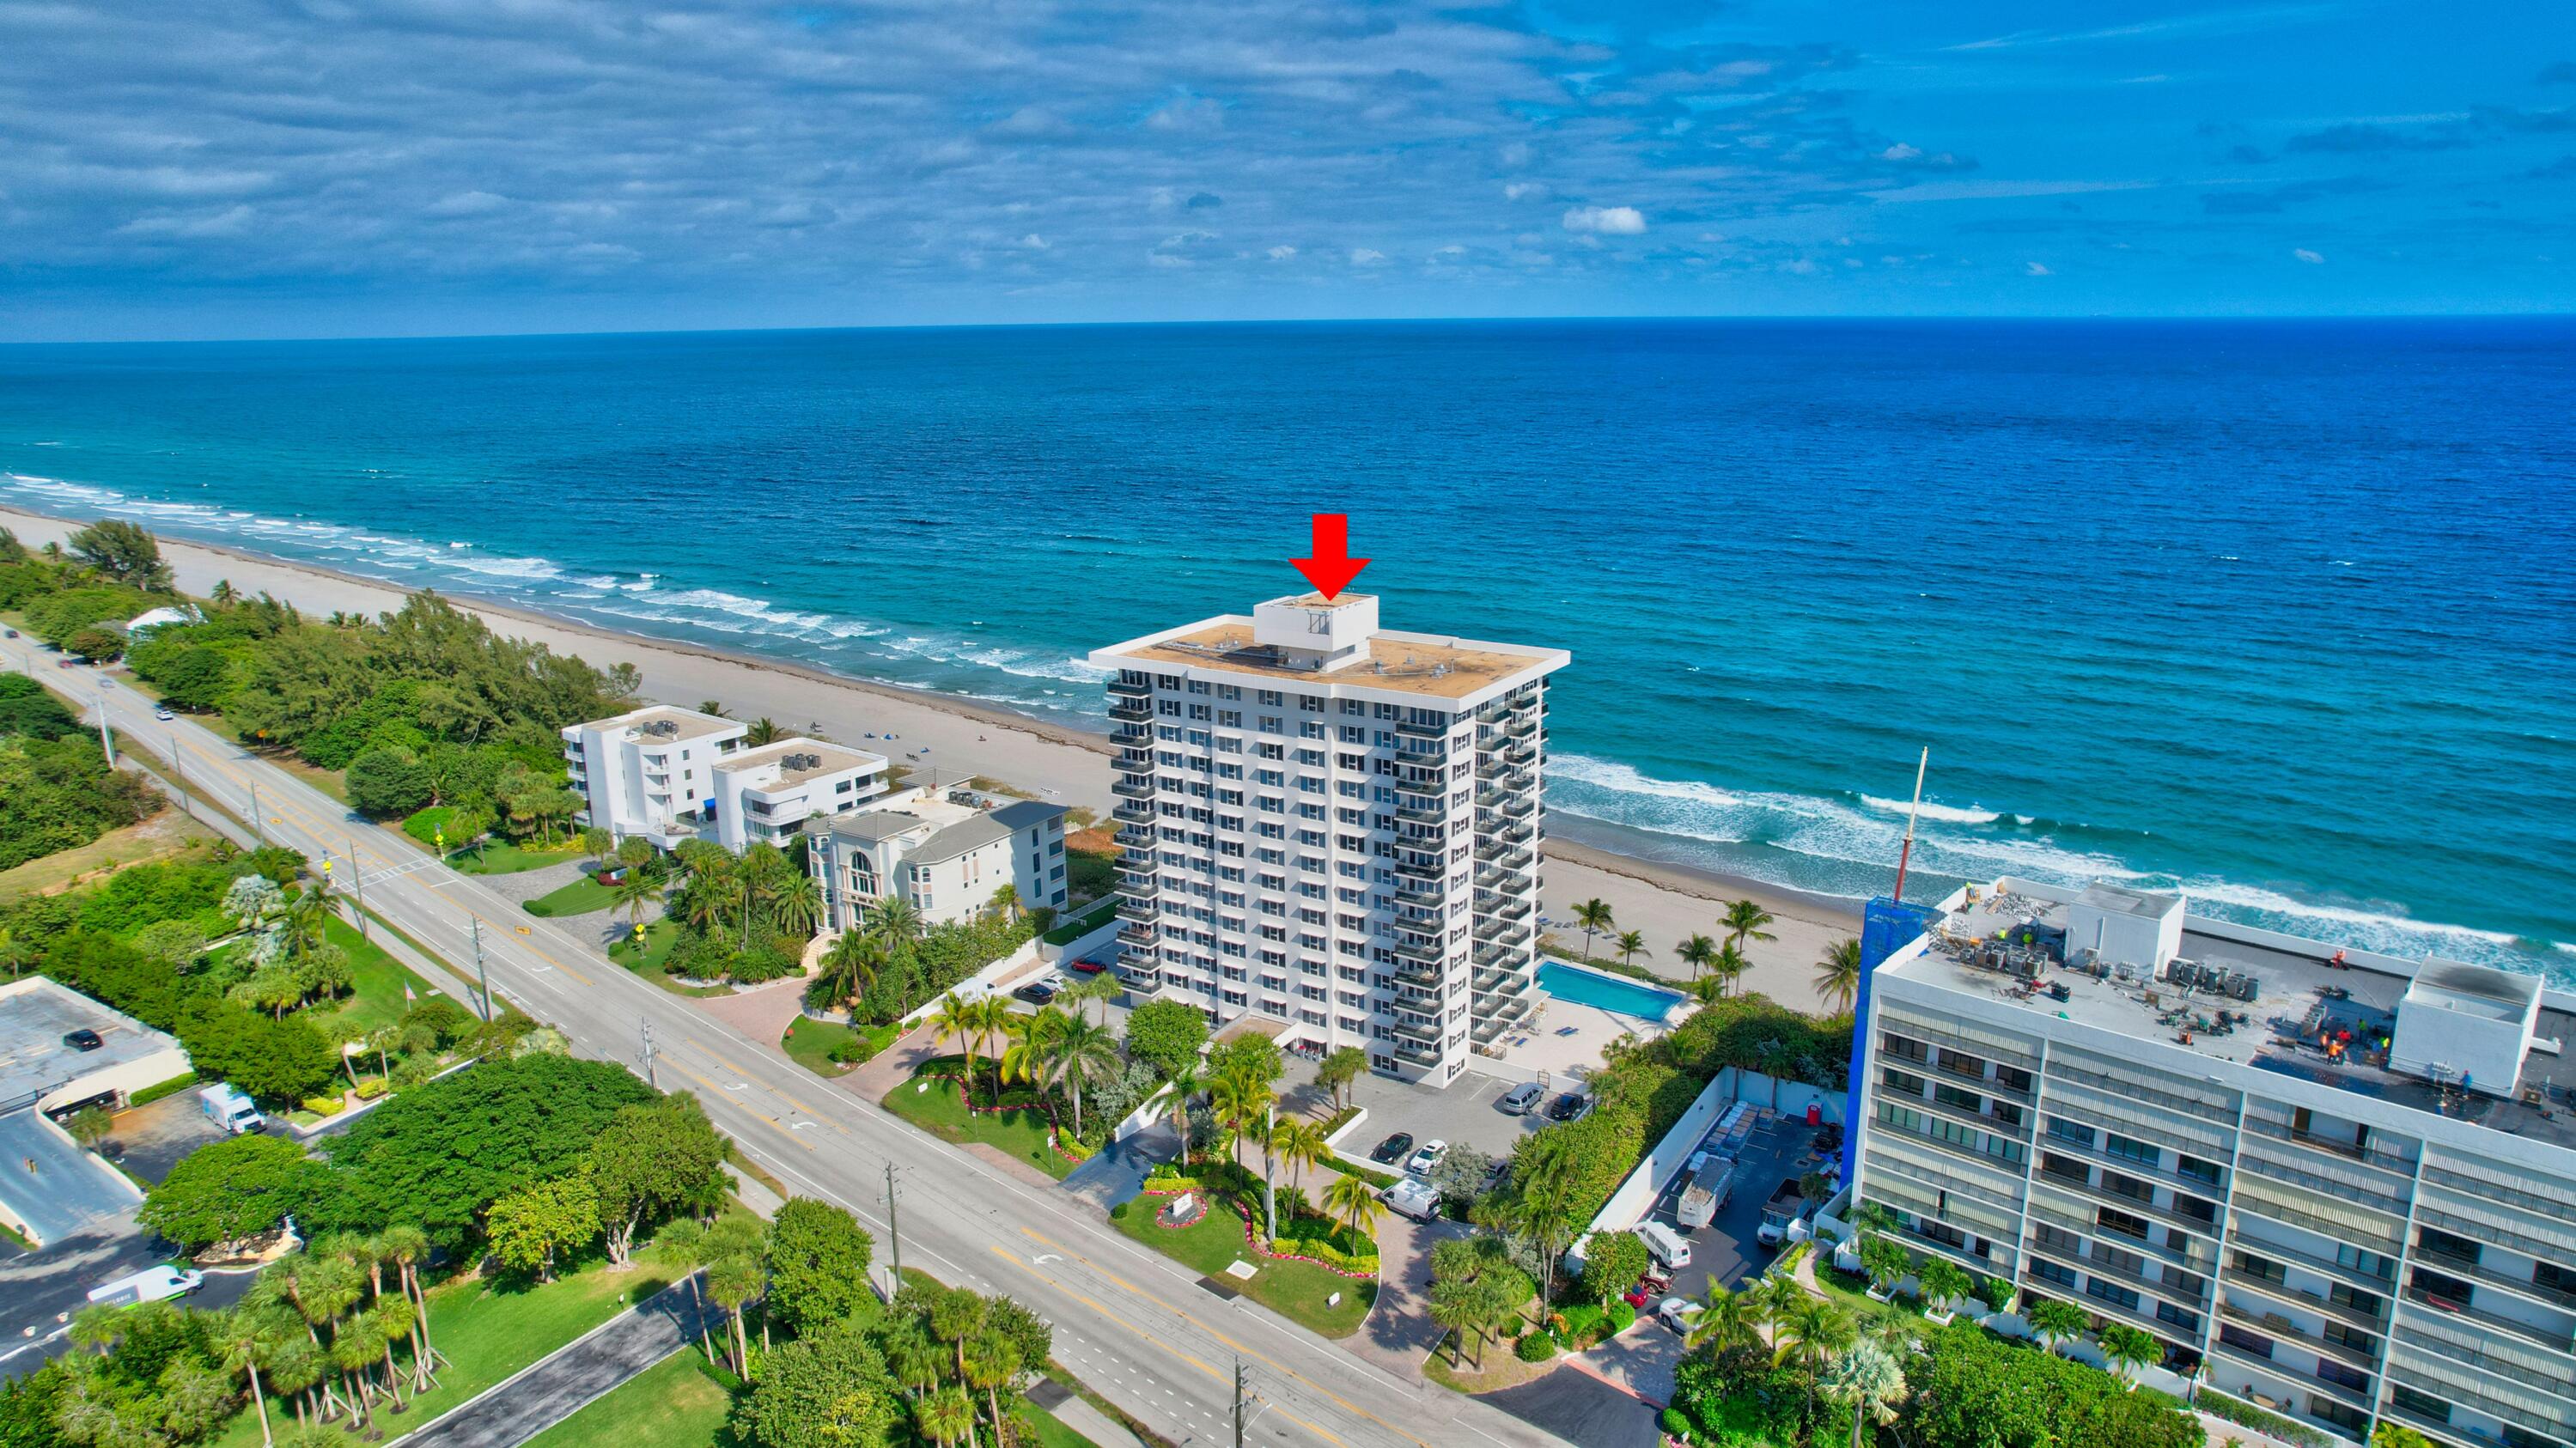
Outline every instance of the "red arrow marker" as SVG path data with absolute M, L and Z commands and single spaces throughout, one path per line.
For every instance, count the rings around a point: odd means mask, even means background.
M 1327 600 L 1335 598 L 1372 560 L 1348 557 L 1346 514 L 1312 514 L 1312 556 L 1290 560 Z

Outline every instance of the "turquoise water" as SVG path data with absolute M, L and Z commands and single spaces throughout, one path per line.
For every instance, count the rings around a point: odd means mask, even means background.
M 1849 898 L 1888 888 L 1918 748 L 1932 749 L 1916 891 L 2006 872 L 2187 890 L 2211 914 L 2415 957 L 2431 950 L 2534 969 L 2576 965 L 2576 424 L 2576 323 L 1479 323 L 993 329 L 0 349 L 0 499 L 59 513 L 131 516 L 165 532 L 1006 705 L 1088 728 L 1106 724 L 1086 649 L 1291 591 L 1312 510 L 1344 510 L 1389 626 L 1568 647 L 1551 708 L 1550 828 L 1643 854 Z
M 1551 961 L 1542 961 L 1536 979 L 1540 988 L 1555 998 L 1660 1023 L 1683 998 L 1675 993 Z

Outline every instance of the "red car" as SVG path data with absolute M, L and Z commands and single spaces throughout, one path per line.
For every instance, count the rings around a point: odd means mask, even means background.
M 1097 975 L 1109 970 L 1108 962 L 1092 959 L 1069 962 L 1067 968 L 1073 972 L 1088 975 Z
M 1631 1307 L 1642 1312 L 1653 1295 L 1641 1282 L 1623 1294 L 1623 1300 Z

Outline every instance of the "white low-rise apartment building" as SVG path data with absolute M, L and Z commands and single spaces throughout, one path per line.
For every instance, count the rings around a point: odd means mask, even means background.
M 2098 1323 L 2138 1326 L 2164 1343 L 2169 1369 L 2354 1443 L 2391 1421 L 2453 1448 L 2561 1448 L 2576 1443 L 2576 1095 L 2576 1001 L 2532 976 L 2436 958 L 2411 962 L 2188 915 L 2182 898 L 2113 888 L 2063 889 L 2010 878 L 1951 897 L 1931 932 L 1898 949 L 1870 974 L 1860 1045 L 1857 1198 L 1895 1213 L 1907 1246 L 2086 1309 Z
M 845 930 L 860 926 L 871 907 L 891 898 L 909 901 L 926 925 L 962 921 L 990 909 L 999 889 L 1010 886 L 1020 907 L 1063 909 L 1068 899 L 1064 806 L 1020 800 L 985 809 L 964 791 L 943 799 L 917 789 L 889 797 L 867 810 L 812 819 L 806 826 L 809 867 L 823 890 L 826 929 Z
M 883 755 L 799 737 L 755 747 L 744 744 L 748 727 L 737 721 L 674 706 L 656 705 L 562 729 L 570 786 L 587 801 L 576 821 L 608 830 L 619 838 L 641 837 L 666 850 L 687 839 L 711 839 L 737 852 L 753 840 L 780 841 L 793 837 L 809 815 L 848 812 L 885 793 L 888 762 Z
M 1364 1046 L 1378 1073 L 1443 1086 L 1534 1006 L 1546 677 L 1570 661 L 1565 651 L 1380 629 L 1373 595 L 1286 597 L 1094 651 L 1088 661 L 1108 670 L 1118 769 L 1122 975 L 1135 990 L 1187 998 L 1221 1022 L 1249 1014 L 1288 1024 L 1283 1037 Z

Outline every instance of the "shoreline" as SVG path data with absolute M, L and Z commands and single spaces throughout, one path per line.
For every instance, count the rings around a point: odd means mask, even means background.
M 1108 812 L 1109 738 L 999 707 L 928 691 L 845 676 L 814 666 L 572 620 L 475 594 L 438 591 L 441 596 L 496 629 L 603 666 L 629 662 L 638 669 L 640 697 L 690 707 L 712 698 L 740 718 L 770 717 L 790 732 L 810 732 L 809 719 L 833 742 L 873 750 L 939 784 L 978 775 L 1057 803 Z M 1551 832 L 1546 841 L 1541 906 L 1559 940 L 1580 955 L 1582 934 L 1564 927 L 1577 902 L 1597 898 L 1612 904 L 1618 926 L 1647 936 L 1639 965 L 1680 980 L 1672 946 L 1691 932 L 1722 936 L 1715 919 L 1729 899 L 1752 898 L 1776 917 L 1774 942 L 1749 941 L 1743 986 L 1798 1009 L 1820 1009 L 1812 987 L 1813 964 L 1832 942 L 1859 933 L 1857 905 L 1772 884 L 1622 853 Z M 417 589 L 309 563 L 155 532 L 181 591 L 203 598 L 221 578 L 247 593 L 268 592 L 308 613 L 393 611 Z M 31 546 L 62 540 L 86 522 L 6 504 L 0 519 Z

